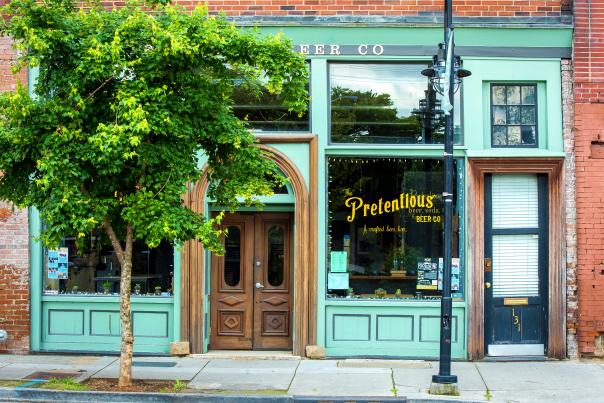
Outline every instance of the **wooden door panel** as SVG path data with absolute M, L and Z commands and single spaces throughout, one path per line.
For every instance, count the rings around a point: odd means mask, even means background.
M 537 224 L 527 221 L 526 216 L 516 215 L 523 217 L 525 221 L 520 220 L 518 225 L 494 225 L 494 182 L 493 175 L 485 175 L 485 238 L 484 255 L 489 264 L 485 266 L 484 278 L 485 284 L 485 354 L 490 355 L 542 355 L 547 344 L 547 277 L 548 273 L 547 260 L 547 178 L 541 175 L 536 175 L 533 187 L 538 200 L 534 211 L 538 212 Z M 513 216 L 507 213 L 506 217 Z
M 211 278 L 211 292 L 210 296 L 212 316 L 211 321 L 211 349 L 251 349 L 253 345 L 252 341 L 253 333 L 253 269 L 252 264 L 254 248 L 254 216 L 232 215 L 227 215 L 221 225 L 223 229 L 228 229 L 228 234 L 222 238 L 226 253 L 222 256 L 212 255 Z
M 291 349 L 292 345 L 291 331 L 292 327 L 291 318 L 293 265 L 291 227 L 291 215 L 287 214 L 257 214 L 255 222 L 255 277 L 254 348 L 265 349 Z

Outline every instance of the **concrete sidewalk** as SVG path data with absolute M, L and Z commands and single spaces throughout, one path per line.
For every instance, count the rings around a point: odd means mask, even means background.
M 435 401 L 438 397 L 427 394 L 431 378 L 438 370 L 438 362 L 422 361 L 362 359 L 328 360 L 301 360 L 295 357 L 288 359 L 258 359 L 251 357 L 245 359 L 184 357 L 138 357 L 134 359 L 133 374 L 135 379 L 188 381 L 190 388 L 201 392 L 239 395 L 256 394 L 287 396 L 340 396 L 405 397 L 410 400 L 427 399 Z M 460 396 L 447 399 L 464 401 L 519 402 L 604 402 L 604 366 L 601 362 L 543 361 L 539 362 L 453 362 L 452 369 L 459 379 Z M 0 380 L 14 380 L 69 376 L 79 381 L 91 378 L 117 378 L 119 363 L 117 357 L 71 356 L 63 355 L 0 355 Z

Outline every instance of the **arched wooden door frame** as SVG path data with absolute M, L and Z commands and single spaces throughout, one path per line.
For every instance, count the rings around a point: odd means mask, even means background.
M 294 231 L 294 306 L 293 355 L 304 356 L 307 345 L 316 343 L 317 291 L 317 174 L 318 163 L 317 158 L 317 138 L 313 135 L 285 136 L 257 136 L 260 148 L 266 152 L 267 156 L 275 162 L 289 180 L 295 196 Z M 206 277 L 205 262 L 204 249 L 198 241 L 190 241 L 185 243 L 181 253 L 180 342 L 190 342 L 190 353 L 203 353 L 204 299 Z M 309 186 L 307 187 L 303 177 L 293 162 L 284 154 L 265 143 L 307 143 L 309 147 Z M 205 213 L 205 198 L 209 183 L 205 166 L 202 177 L 184 196 L 184 203 L 197 213 Z

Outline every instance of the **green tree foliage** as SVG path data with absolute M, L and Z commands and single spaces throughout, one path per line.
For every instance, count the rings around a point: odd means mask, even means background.
M 123 8 L 107 11 L 97 4 L 80 11 L 72 0 L 15 0 L 3 9 L 2 34 L 11 36 L 21 52 L 16 69 L 39 65 L 39 75 L 32 98 L 23 86 L 0 97 L 0 197 L 21 206 L 37 206 L 46 225 L 42 238 L 48 246 L 56 246 L 66 234 L 77 234 L 82 239 L 95 228 L 104 227 L 122 265 L 121 295 L 122 339 L 122 360 L 133 353 L 129 312 L 131 255 L 133 238 L 153 246 L 165 239 L 179 244 L 190 239 L 199 239 L 209 250 L 220 251 L 220 233 L 214 221 L 193 212 L 180 202 L 188 184 L 200 178 L 199 155 L 207 155 L 211 185 L 209 193 L 219 204 L 234 209 L 242 199 L 253 204 L 255 195 L 269 195 L 283 180 L 274 163 L 266 159 L 243 122 L 234 116 L 232 106 L 233 77 L 256 83 L 261 80 L 267 91 L 280 95 L 289 109 L 302 114 L 307 104 L 306 84 L 308 75 L 303 57 L 292 52 L 292 44 L 281 35 L 263 36 L 252 30 L 242 31 L 221 17 L 209 16 L 205 8 L 197 8 L 191 14 L 175 6 L 127 3 Z

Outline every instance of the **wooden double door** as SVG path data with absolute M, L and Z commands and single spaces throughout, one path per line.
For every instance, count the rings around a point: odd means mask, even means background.
M 240 213 L 226 215 L 221 225 L 227 232 L 223 239 L 225 252 L 223 256 L 212 255 L 210 305 L 211 314 L 210 349 L 292 349 L 292 343 L 293 268 L 292 243 L 292 215 L 287 213 Z

